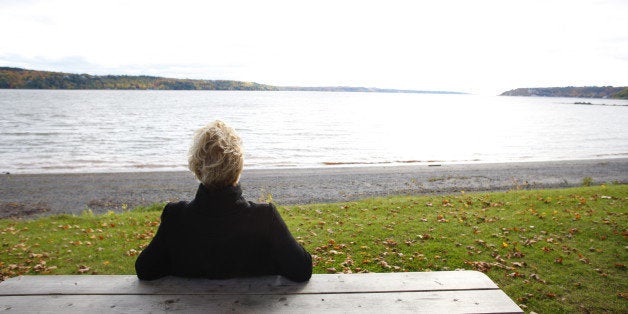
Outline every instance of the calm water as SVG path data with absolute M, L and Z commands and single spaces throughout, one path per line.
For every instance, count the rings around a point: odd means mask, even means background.
M 246 168 L 306 167 L 329 167 L 336 164 L 353 165 L 446 162 L 486 162 L 628 157 L 628 101 L 596 99 L 501 97 L 494 96 L 357 93 L 295 92 L 161 91 L 92 91 L 0 90 L 0 171 L 15 173 L 86 172 L 185 170 L 187 150 L 194 130 L 215 119 L 222 119 L 237 130 L 244 140 Z M 595 105 L 574 105 L 584 100 Z

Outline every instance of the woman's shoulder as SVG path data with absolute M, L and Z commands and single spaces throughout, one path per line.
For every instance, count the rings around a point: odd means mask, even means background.
M 180 201 L 178 202 L 170 202 L 166 204 L 164 210 L 169 209 L 167 210 L 171 210 L 179 208 L 183 208 L 187 206 L 189 202 L 185 201 Z
M 249 215 L 258 217 L 261 219 L 269 219 L 274 220 L 274 217 L 278 211 L 273 203 L 257 203 L 250 201 L 246 201 L 247 205 L 245 209 L 244 209 Z
M 188 202 L 184 201 L 180 201 L 178 202 L 171 202 L 166 204 L 162 212 L 161 217 L 162 221 L 165 219 L 171 219 L 175 217 L 175 216 L 179 216 L 184 209 L 188 204 Z
M 273 203 L 256 203 L 251 201 L 247 201 L 248 205 L 247 207 L 251 209 L 252 210 L 262 211 L 271 212 L 276 211 L 276 207 L 275 206 Z
M 272 223 L 282 222 L 283 224 L 283 219 L 280 212 L 277 208 L 274 203 L 257 203 L 249 202 L 251 205 L 251 209 L 259 215 L 262 215 L 266 219 L 267 219 Z

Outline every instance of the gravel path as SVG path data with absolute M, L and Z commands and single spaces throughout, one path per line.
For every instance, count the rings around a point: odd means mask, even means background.
M 272 201 L 280 205 L 348 201 L 369 197 L 391 195 L 447 193 L 463 191 L 485 191 L 566 187 L 581 185 L 585 177 L 591 177 L 594 184 L 614 182 L 628 184 L 628 158 L 617 159 L 481 164 L 409 165 L 404 166 L 291 169 L 265 169 L 245 170 L 240 180 L 247 200 L 262 201 L 272 196 Z M 42 214 L 73 213 L 77 214 L 88 208 L 97 214 L 110 210 L 121 211 L 123 207 L 132 208 L 136 206 L 168 201 L 189 200 L 193 197 L 198 184 L 190 172 L 135 172 L 129 173 L 44 174 L 0 175 L 0 218 L 13 217 L 27 217 Z

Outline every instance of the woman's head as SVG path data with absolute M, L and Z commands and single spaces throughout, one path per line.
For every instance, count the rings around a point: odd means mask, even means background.
M 233 185 L 237 183 L 243 167 L 243 155 L 241 145 L 241 140 L 234 130 L 221 121 L 217 120 L 197 130 L 194 136 L 189 152 L 188 164 L 189 168 L 203 184 L 206 188 L 215 189 Z

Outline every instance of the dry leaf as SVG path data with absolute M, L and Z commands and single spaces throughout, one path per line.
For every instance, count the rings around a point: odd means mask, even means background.
M 78 272 L 82 274 L 87 272 L 90 271 L 90 267 L 84 265 L 80 265 L 78 269 Z

